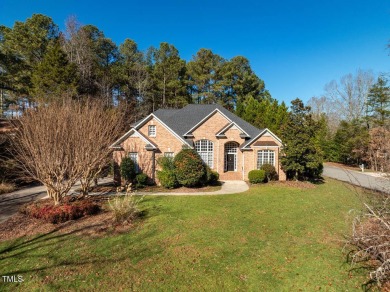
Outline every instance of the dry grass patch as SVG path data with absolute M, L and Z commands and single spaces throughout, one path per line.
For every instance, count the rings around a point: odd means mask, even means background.
M 17 189 L 16 188 L 15 185 L 11 184 L 12 183 L 1 182 L 0 185 L 0 195 L 3 194 L 12 192 Z

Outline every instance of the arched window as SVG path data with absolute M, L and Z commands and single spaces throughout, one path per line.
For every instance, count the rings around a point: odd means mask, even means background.
M 213 168 L 213 144 L 211 141 L 203 139 L 204 140 L 199 140 L 195 142 L 195 149 L 198 153 L 204 162 L 211 168 Z

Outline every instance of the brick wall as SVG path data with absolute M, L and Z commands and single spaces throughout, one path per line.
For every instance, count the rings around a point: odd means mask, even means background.
M 168 130 L 158 121 L 153 118 L 141 127 L 138 131 L 142 134 L 149 140 L 153 142 L 157 146 L 159 150 L 155 154 L 155 158 L 157 159 L 162 156 L 164 156 L 164 152 L 173 152 L 175 156 L 183 147 L 183 142 L 176 137 Z M 156 125 L 156 137 L 148 137 L 148 129 L 149 125 Z
M 267 146 L 256 147 L 252 143 L 251 150 L 245 151 L 238 150 L 236 155 L 236 172 L 225 172 L 225 145 L 230 142 L 237 142 L 239 147 L 245 140 L 239 136 L 241 131 L 234 126 L 227 130 L 225 133 L 226 138 L 217 138 L 216 135 L 221 129 L 229 123 L 227 119 L 217 111 L 206 121 L 193 131 L 193 142 L 203 139 L 207 139 L 213 142 L 213 169 L 219 173 L 221 179 L 243 179 L 247 180 L 249 171 L 257 168 L 257 150 L 267 149 Z M 138 130 L 141 134 L 156 145 L 159 150 L 155 152 L 155 161 L 166 152 L 172 152 L 176 155 L 183 147 L 183 142 L 180 140 L 156 119 L 153 118 Z M 153 152 L 145 149 L 146 142 L 142 139 L 138 137 L 130 137 L 122 143 L 123 151 L 114 151 L 114 158 L 119 165 L 122 158 L 130 152 L 138 152 L 139 165 L 143 172 L 152 177 L 153 168 L 152 167 Z M 277 143 L 279 147 L 268 147 L 269 150 L 275 150 L 275 167 L 279 175 L 279 180 L 286 180 L 285 174 L 281 169 L 279 161 L 279 153 L 281 144 L 270 135 L 266 133 L 256 141 L 272 141 Z M 148 125 L 156 125 L 156 137 L 148 137 Z M 159 169 L 157 163 L 155 163 L 156 169 Z

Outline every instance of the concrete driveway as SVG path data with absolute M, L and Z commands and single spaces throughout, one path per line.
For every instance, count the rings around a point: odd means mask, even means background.
M 390 193 L 390 178 L 387 178 L 377 173 L 361 172 L 350 170 L 345 168 L 327 165 L 324 165 L 323 177 L 324 176 L 332 178 L 350 183 L 359 186 L 388 193 Z

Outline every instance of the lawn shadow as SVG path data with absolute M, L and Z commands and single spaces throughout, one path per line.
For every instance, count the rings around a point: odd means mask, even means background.
M 28 239 L 20 238 L 15 240 L 10 244 L 0 250 L 0 261 L 11 258 L 15 258 L 19 261 L 35 258 L 38 264 L 31 268 L 27 268 L 13 269 L 5 272 L 10 275 L 20 275 L 29 273 L 33 273 L 41 271 L 50 270 L 56 267 L 71 266 L 78 266 L 94 264 L 100 264 L 107 265 L 120 262 L 127 259 L 116 256 L 107 259 L 105 255 L 99 255 L 94 252 L 90 253 L 80 253 L 80 256 L 75 257 L 71 257 L 65 252 L 60 252 L 63 246 L 67 246 L 69 241 L 74 240 L 73 236 L 78 234 L 93 227 L 95 228 L 104 225 L 104 223 L 83 227 L 64 233 L 59 232 L 66 226 L 61 226 L 49 232 Z M 130 235 L 126 240 L 126 248 L 133 247 L 129 249 L 133 252 L 133 259 L 137 258 L 138 262 L 161 252 L 161 250 L 156 248 L 150 249 L 146 246 L 137 244 L 137 243 L 146 241 L 157 234 L 156 230 L 147 230 L 149 231 Z M 108 233 L 103 237 L 93 239 L 103 242 L 113 236 L 124 236 L 121 232 L 112 234 Z M 41 253 L 37 251 L 43 249 Z M 111 242 L 108 240 L 107 245 Z
M 325 183 L 325 179 L 322 177 L 321 177 L 314 179 L 310 179 L 309 182 L 315 185 L 321 185 Z

